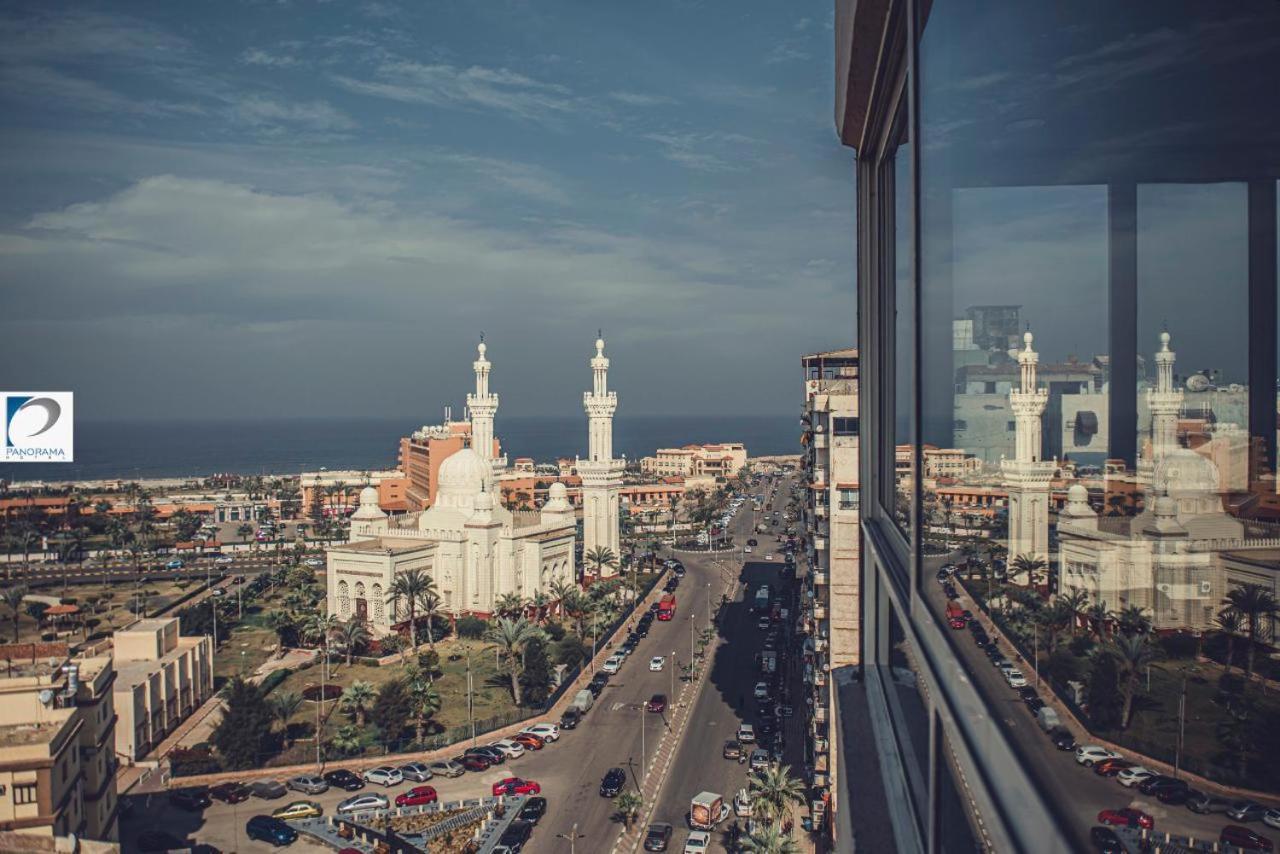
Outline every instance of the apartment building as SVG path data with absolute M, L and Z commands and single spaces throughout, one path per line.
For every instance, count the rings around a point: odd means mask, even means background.
M 937 517 L 942 485 L 927 475 L 926 448 L 963 449 L 1005 476 L 987 485 L 1028 500 L 1027 523 L 1057 572 L 1059 525 L 1089 535 L 1086 526 L 1157 532 L 1158 547 L 1175 559 L 1188 512 L 1215 495 L 1228 510 L 1260 505 L 1276 493 L 1277 192 L 1280 113 L 1262 110 L 1280 73 L 1280 7 L 1268 0 L 1243 0 L 1223 9 L 1185 1 L 990 4 L 967 0 L 836 0 L 835 130 L 856 161 L 858 318 L 860 416 L 866 428 L 860 463 L 862 554 L 862 684 L 840 687 L 839 698 L 863 701 L 870 727 L 843 731 L 837 798 L 846 804 L 877 775 L 897 852 L 964 850 L 1063 852 L 1088 850 L 1091 800 L 1067 758 L 1046 750 L 1035 726 L 1005 723 L 1008 695 L 963 633 L 949 631 L 936 571 L 956 553 L 924 520 Z M 1229 421 L 1247 434 L 1248 465 L 1201 464 L 1178 429 L 1196 396 L 1212 396 L 1214 430 Z M 1044 462 L 1066 458 L 1128 488 L 1140 501 L 1107 502 L 1097 521 L 1084 484 L 1043 483 Z M 1187 372 L 1175 384 L 1151 376 L 1162 334 L 1171 334 Z M 993 513 L 999 494 L 972 481 L 959 485 Z M 836 810 L 838 839 L 854 832 L 860 817 Z M 1048 506 L 1061 487 L 1067 485 L 1070 513 Z
M 358 505 L 359 492 L 367 485 L 373 485 L 378 491 L 379 507 L 386 513 L 403 513 L 409 509 L 408 489 L 411 481 L 402 471 L 392 470 L 368 472 L 351 470 L 333 471 L 304 472 L 300 477 L 300 506 L 302 515 L 310 517 L 317 508 L 324 515 L 342 515 L 353 511 Z
M 185 637 L 180 635 L 178 618 L 152 618 L 140 620 L 115 633 L 112 642 L 117 676 L 114 687 L 114 704 L 118 718 L 114 748 L 118 757 L 129 765 L 142 758 L 213 694 L 212 641 L 209 636 Z
M 0 830 L 47 837 L 75 835 L 83 838 L 112 841 L 118 838 L 114 748 L 115 716 L 112 691 L 115 675 L 109 655 L 71 656 L 65 643 L 0 645 Z
M 658 449 L 653 456 L 643 457 L 640 462 L 641 472 L 660 477 L 674 476 L 716 479 L 734 477 L 747 462 L 747 451 L 743 443 L 730 442 L 710 444 L 691 444 L 676 448 Z

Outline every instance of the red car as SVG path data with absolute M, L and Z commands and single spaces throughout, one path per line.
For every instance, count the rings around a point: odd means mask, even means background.
M 486 770 L 490 767 L 492 763 L 480 756 L 473 754 L 465 754 L 456 758 L 453 760 L 463 767 L 466 771 L 477 772 Z
M 667 704 L 666 696 L 662 694 L 654 694 L 646 705 L 646 711 L 653 713 L 661 713 L 665 711 Z
M 540 794 L 540 785 L 533 781 L 515 777 L 510 777 L 494 783 L 492 787 L 493 796 L 520 794 L 518 795 L 533 794 Z
M 1243 849 L 1269 852 L 1273 850 L 1273 845 L 1269 839 L 1246 827 L 1238 825 L 1227 825 L 1222 830 L 1220 836 L 1220 842 L 1238 847 Z
M 528 750 L 541 750 L 545 744 L 544 740 L 536 735 L 527 733 L 520 733 L 511 737 L 512 740 L 522 745 Z
M 396 807 L 433 804 L 438 800 L 437 791 L 433 787 L 423 785 L 415 787 L 396 796 L 395 803 Z
M 1124 770 L 1131 768 L 1136 767 L 1136 763 L 1120 759 L 1107 759 L 1099 762 L 1093 767 L 1094 773 L 1100 776 L 1105 776 L 1114 777 Z
M 1154 829 L 1154 820 L 1152 816 L 1136 809 L 1130 808 L 1122 808 L 1120 809 L 1109 809 L 1101 811 L 1097 817 L 1097 821 L 1104 825 L 1131 826 L 1146 829 Z

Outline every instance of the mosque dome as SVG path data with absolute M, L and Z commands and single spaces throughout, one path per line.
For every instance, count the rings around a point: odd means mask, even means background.
M 371 485 L 366 485 L 359 494 L 359 506 L 350 519 L 354 521 L 367 521 L 385 518 L 386 514 L 380 509 L 377 489 Z
M 1068 502 L 1066 507 L 1061 511 L 1063 516 L 1077 518 L 1092 517 L 1097 516 L 1088 502 L 1088 489 L 1080 483 L 1075 483 L 1068 490 L 1067 494 Z
M 1068 491 L 1068 500 L 1074 503 L 1083 502 L 1087 502 L 1088 496 L 1087 489 L 1082 484 L 1076 483 L 1071 486 Z
M 445 459 L 438 472 L 438 488 L 441 493 L 453 495 L 471 495 L 482 491 L 490 475 L 489 466 L 474 449 L 467 447 L 457 451 Z
M 550 500 L 562 499 L 567 497 L 567 490 L 565 486 L 562 482 L 556 481 L 550 485 L 548 492 L 548 496 Z
M 1165 455 L 1158 463 L 1153 474 L 1153 486 L 1158 494 L 1214 494 L 1220 491 L 1220 480 L 1217 466 L 1206 457 L 1186 448 L 1176 448 Z

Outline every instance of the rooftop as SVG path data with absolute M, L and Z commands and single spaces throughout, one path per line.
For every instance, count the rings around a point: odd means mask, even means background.
M 436 540 L 424 538 L 420 539 L 403 537 L 387 538 L 378 538 L 347 543 L 332 547 L 333 551 L 353 553 L 398 555 L 436 546 Z
M 57 737 L 66 725 L 68 718 L 55 721 L 40 723 L 4 725 L 0 726 L 0 747 L 15 747 L 32 745 L 50 742 Z

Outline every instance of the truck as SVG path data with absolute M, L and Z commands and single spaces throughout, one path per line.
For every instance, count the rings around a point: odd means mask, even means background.
M 761 672 L 768 674 L 776 672 L 777 662 L 777 653 L 773 650 L 765 650 L 761 652 Z
M 594 701 L 594 696 L 590 689 L 583 688 L 577 691 L 570 706 L 578 709 L 580 714 L 584 714 L 591 709 Z
M 1044 707 L 1037 712 L 1037 721 L 1039 725 L 1044 732 L 1050 732 L 1054 729 L 1061 726 L 1061 722 L 1060 717 L 1054 708 Z
M 695 796 L 691 801 L 690 818 L 690 825 L 693 829 L 708 831 L 712 830 L 729 816 L 730 810 L 729 806 L 725 804 L 723 798 L 720 794 L 704 791 Z
M 963 629 L 967 621 L 964 615 L 964 609 L 956 602 L 952 601 L 947 604 L 946 611 L 947 620 L 951 628 L 956 629 Z
M 676 598 L 674 594 L 665 594 L 658 604 L 657 619 L 661 621 L 669 621 L 673 619 L 676 611 Z
M 770 592 L 768 586 L 761 586 L 756 592 L 755 597 L 755 610 L 759 612 L 764 612 L 768 611 L 770 602 Z

